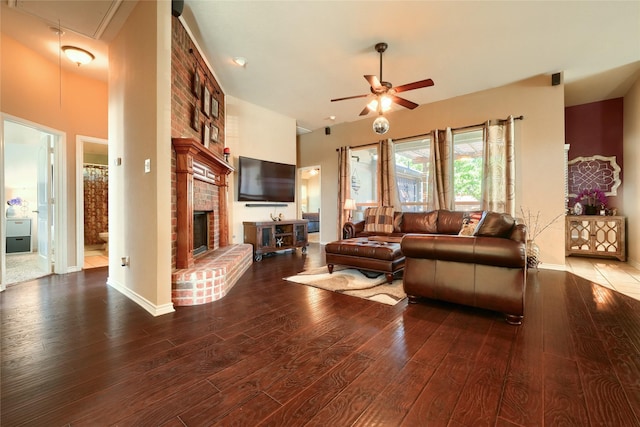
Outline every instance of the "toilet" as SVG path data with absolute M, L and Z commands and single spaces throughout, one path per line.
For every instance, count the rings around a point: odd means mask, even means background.
M 107 232 L 100 232 L 99 234 L 99 238 L 103 241 L 105 242 L 104 248 L 105 253 L 107 253 L 109 252 L 108 241 L 109 237 L 109 233 Z

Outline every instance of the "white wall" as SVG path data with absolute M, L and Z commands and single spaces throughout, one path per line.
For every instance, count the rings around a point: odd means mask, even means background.
M 171 25 L 170 2 L 138 2 L 122 29 L 109 47 L 109 159 L 122 158 L 122 164 L 109 169 L 110 226 L 109 284 L 134 300 L 154 315 L 174 311 L 171 299 L 171 134 Z M 144 165 L 146 158 L 151 161 L 151 173 L 145 173 Z M 130 266 L 121 267 L 121 257 L 130 257 Z
M 629 263 L 640 269 L 640 154 L 640 77 L 638 79 L 624 98 L 624 131 L 623 135 L 624 181 L 622 186 L 623 196 L 626 205 L 625 212 L 627 216 L 627 251 Z
M 237 177 L 238 157 L 243 156 L 289 164 L 296 164 L 296 123 L 294 119 L 274 112 L 231 96 L 226 96 L 226 144 L 231 150 L 230 163 L 237 169 L 229 177 L 228 197 L 229 215 L 232 222 L 230 226 L 230 239 L 232 243 L 243 243 L 243 221 L 270 221 L 270 214 L 277 215 L 282 213 L 285 219 L 296 219 L 296 203 L 287 203 L 285 207 L 246 207 L 246 202 L 237 202 Z
M 542 75 L 513 84 L 421 106 L 413 110 L 402 109 L 389 114 L 390 130 L 385 136 L 393 139 L 422 134 L 434 129 L 449 126 L 454 128 L 481 123 L 489 119 L 505 118 L 509 115 L 524 115 L 525 120 L 516 122 L 516 210 L 522 206 L 535 212 L 540 211 L 542 221 L 549 220 L 564 211 L 564 85 L 552 86 L 548 75 Z M 323 129 L 299 136 L 300 167 L 319 164 L 322 168 L 321 242 L 334 241 L 338 236 L 337 217 L 337 198 L 338 156 L 335 149 L 340 146 L 372 143 L 379 139 L 371 127 L 373 118 L 332 126 L 331 135 L 325 135 Z M 558 221 L 536 240 L 540 247 L 543 266 L 555 268 L 564 268 L 564 222 Z

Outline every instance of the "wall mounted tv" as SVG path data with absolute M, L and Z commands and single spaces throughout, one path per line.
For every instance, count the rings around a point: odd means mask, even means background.
M 296 165 L 291 165 L 239 156 L 238 201 L 290 202 L 295 202 L 295 185 Z

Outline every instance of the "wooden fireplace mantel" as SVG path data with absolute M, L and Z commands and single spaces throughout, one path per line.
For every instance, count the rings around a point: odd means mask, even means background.
M 227 176 L 234 171 L 233 167 L 202 145 L 199 141 L 192 138 L 173 138 L 172 143 L 176 152 L 176 199 L 177 238 L 176 269 L 192 268 L 194 264 L 193 249 L 193 216 L 194 206 L 193 193 L 194 179 L 206 182 L 221 187 L 219 194 L 219 243 L 221 247 L 229 245 L 228 230 L 228 212 L 226 192 L 227 182 Z

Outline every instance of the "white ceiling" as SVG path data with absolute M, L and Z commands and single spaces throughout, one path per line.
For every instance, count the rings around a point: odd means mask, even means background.
M 377 42 L 386 41 L 390 46 L 384 55 L 383 78 L 396 86 L 431 77 L 436 86 L 402 93 L 404 97 L 420 105 L 508 84 L 542 74 L 563 73 L 566 106 L 623 96 L 640 73 L 640 1 L 448 1 L 219 1 L 185 0 L 183 18 L 199 43 L 225 93 L 296 119 L 298 127 L 312 130 L 338 123 L 357 120 L 366 100 L 358 99 L 331 103 L 329 99 L 369 93 L 363 74 L 379 74 L 379 58 L 373 47 Z M 51 1 L 17 0 L 16 7 L 8 8 L 6 0 L 2 0 L 2 32 L 58 61 L 58 36 L 48 29 L 57 12 L 60 22 L 86 21 L 94 23 L 84 32 L 99 31 L 105 16 L 115 7 L 117 13 L 98 40 L 68 31 L 62 37 L 61 44 L 75 44 L 93 52 L 97 60 L 80 68 L 70 62 L 63 65 L 92 77 L 106 80 L 108 39 L 114 35 L 136 1 Z M 48 22 L 35 18 L 19 9 L 22 2 L 47 7 Z M 231 61 L 234 56 L 245 56 L 248 65 L 240 68 Z

